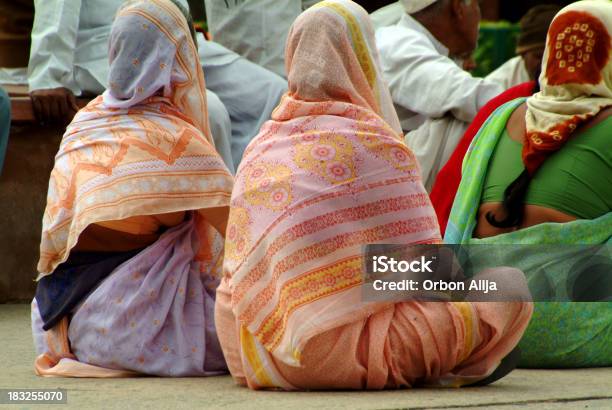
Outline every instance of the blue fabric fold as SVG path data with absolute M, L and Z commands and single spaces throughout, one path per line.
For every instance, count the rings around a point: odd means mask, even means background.
M 49 330 L 65 316 L 69 314 L 79 303 L 119 266 L 139 253 L 141 249 L 123 252 L 75 252 L 51 274 L 40 279 L 38 283 L 35 296 L 43 323 L 43 330 Z

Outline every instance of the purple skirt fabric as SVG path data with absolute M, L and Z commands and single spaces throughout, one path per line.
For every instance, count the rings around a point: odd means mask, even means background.
M 215 290 L 219 282 L 212 274 L 213 264 L 205 265 L 195 260 L 200 246 L 194 220 L 190 218 L 182 224 L 167 231 L 153 244 L 114 270 L 74 311 L 70 320 L 68 335 L 72 352 L 79 361 L 106 368 L 128 370 L 151 375 L 166 376 L 205 376 L 227 373 L 227 368 L 217 337 L 214 321 Z M 48 351 L 38 307 L 35 299 L 32 304 L 32 321 L 34 340 L 38 354 Z M 223 240 L 219 235 L 212 245 L 213 260 L 223 252 Z

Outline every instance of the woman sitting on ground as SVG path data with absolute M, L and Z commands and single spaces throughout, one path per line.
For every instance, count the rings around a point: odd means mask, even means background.
M 526 273 L 534 294 L 546 293 L 552 300 L 606 300 L 576 293 L 577 265 L 577 259 L 571 257 L 572 245 L 591 245 L 610 244 L 612 231 L 612 153 L 608 140 L 612 132 L 612 2 L 592 0 L 573 3 L 559 12 L 550 26 L 540 79 L 541 91 L 527 99 L 517 99 L 502 106 L 490 117 L 476 137 L 465 158 L 461 182 L 454 202 L 445 236 L 445 243 L 556 245 L 545 252 L 530 252 L 529 257 L 511 252 L 512 247 L 506 247 L 508 260 L 514 259 Z M 521 344 L 524 366 L 612 366 L 612 303 L 537 303 L 533 319 Z
M 406 147 L 388 89 L 382 79 L 370 18 L 360 6 L 348 0 L 336 0 L 320 2 L 299 16 L 289 33 L 286 50 L 289 92 L 248 148 L 238 171 L 230 209 L 223 280 L 218 290 L 215 315 L 220 341 L 231 373 L 236 381 L 251 388 L 312 389 L 374 389 L 408 387 L 415 385 L 465 385 L 485 380 L 515 347 L 528 323 L 532 308 L 531 303 L 403 302 L 364 302 L 364 245 L 371 243 L 424 244 L 440 242 L 439 228 L 413 153 Z
M 109 48 L 110 69 L 108 89 L 77 114 L 64 135 L 50 179 L 47 206 L 44 214 L 38 286 L 32 308 L 32 325 L 38 357 L 35 363 L 36 373 L 43 376 L 107 377 L 149 374 L 164 376 L 197 376 L 224 373 L 226 368 L 213 323 L 215 291 L 223 258 L 224 235 L 233 179 L 214 147 L 208 124 L 204 77 L 184 10 L 169 0 L 129 1 L 119 12 L 113 24 Z
M 462 168 L 463 161 L 467 151 L 474 138 L 489 116 L 498 108 L 502 105 L 517 98 L 529 96 L 538 91 L 539 87 L 536 81 L 530 81 L 525 83 L 517 85 L 507 90 L 490 100 L 478 113 L 462 137 L 449 159 L 437 175 L 430 194 L 430 198 L 437 215 L 442 234 L 444 235 L 455 196 L 461 180 Z

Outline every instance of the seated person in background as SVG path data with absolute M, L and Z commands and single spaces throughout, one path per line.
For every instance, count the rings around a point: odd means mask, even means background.
M 286 77 L 284 59 L 284 48 L 290 26 L 300 13 L 321 0 L 247 0 L 235 1 L 204 0 L 206 9 L 208 28 L 214 41 L 281 76 Z M 361 0 L 362 7 L 371 7 L 391 2 L 391 0 Z
M 213 40 L 253 62 L 266 68 L 281 76 L 286 77 L 284 66 L 284 48 L 289 28 L 297 16 L 304 10 L 320 0 L 267 0 L 231 1 L 205 0 L 208 28 L 212 36 Z
M 516 50 L 517 56 L 509 60 L 484 78 L 487 80 L 499 83 L 506 89 L 525 82 L 536 80 L 540 71 L 546 40 L 546 36 L 550 23 L 561 7 L 556 5 L 539 5 L 530 9 L 520 20 L 520 33 L 518 37 Z
M 3 166 L 8 144 L 9 135 L 10 131 L 11 117 L 11 105 L 10 98 L 4 89 L 0 88 L 0 177 L 2 174 Z
M 69 122 L 77 109 L 74 96 L 100 95 L 107 87 L 108 69 L 107 49 L 110 29 L 116 10 L 123 4 L 125 0 L 35 0 L 36 9 L 29 66 L 29 86 L 36 115 L 39 120 L 47 122 L 54 121 Z M 200 62 L 206 74 L 207 96 L 211 130 L 217 149 L 230 169 L 238 165 L 242 152 L 250 140 L 258 131 L 262 123 L 267 120 L 286 88 L 286 81 L 263 68 L 244 59 L 214 42 L 208 41 L 198 32 L 197 39 Z M 187 0 L 178 0 L 184 7 L 188 8 Z
M 415 385 L 465 385 L 503 376 L 494 372 L 502 359 L 516 346 L 529 320 L 532 307 L 531 303 L 405 302 L 369 302 L 363 300 L 363 245 L 370 243 L 390 243 L 401 244 L 436 243 L 440 240 L 436 217 L 421 181 L 415 157 L 403 142 L 400 126 L 381 72 L 372 29 L 367 12 L 349 0 L 331 0 L 315 5 L 300 15 L 288 35 L 286 64 L 290 91 L 246 151 L 244 160 L 238 173 L 230 207 L 223 279 L 217 293 L 215 317 L 220 341 L 231 373 L 236 381 L 251 388 L 312 389 L 375 389 L 409 387 Z
M 32 304 L 32 328 L 38 357 L 35 362 L 36 374 L 43 376 L 91 377 L 121 377 L 139 373 L 163 376 L 199 376 L 225 373 L 226 366 L 217 338 L 213 318 L 215 293 L 223 257 L 223 242 L 233 179 L 213 145 L 208 125 L 204 76 L 187 20 L 181 10 L 169 0 L 142 0 L 129 2 L 119 10 L 111 29 L 109 48 L 109 89 L 77 113 L 64 135 L 50 179 L 47 205 L 44 216 L 36 296 Z
M 546 5 L 533 7 L 521 20 L 521 33 L 519 37 L 517 50 L 521 55 L 511 60 L 486 78 L 492 81 L 496 78 L 501 82 L 505 82 L 508 89 L 488 102 L 479 112 L 468 128 L 452 155 L 439 172 L 431 191 L 430 197 L 437 214 L 442 234 L 444 234 L 453 203 L 461 178 L 461 170 L 464 157 L 473 139 L 489 116 L 500 106 L 512 100 L 517 98 L 530 96 L 540 90 L 536 80 L 540 73 L 548 26 L 561 7 L 554 5 Z M 543 21 L 547 24 L 545 28 L 541 25 Z M 507 69 L 512 66 L 516 68 Z M 528 71 L 525 67 L 529 67 Z
M 504 89 L 498 84 L 473 77 L 452 59 L 469 57 L 476 47 L 480 14 L 478 0 L 402 0 L 405 13 L 396 25 L 381 28 L 376 31 L 376 41 L 381 57 L 382 66 L 402 127 L 406 133 L 406 143 L 415 153 L 420 163 L 426 188 L 430 188 L 438 171 L 450 156 L 465 130 L 480 108 Z
M 608 138 L 612 129 L 612 94 L 610 50 L 610 41 L 605 24 L 594 19 L 592 25 L 570 12 L 557 18 L 554 27 L 551 27 L 547 60 L 543 68 L 542 90 L 513 110 L 492 155 L 484 182 L 480 209 L 474 233 L 475 237 L 488 237 L 547 222 L 567 222 L 578 219 L 596 219 L 610 211 L 612 204 L 612 152 L 609 148 Z M 611 13 L 602 15 L 612 20 L 612 2 L 600 9 Z M 564 21 L 573 23 L 570 33 L 560 28 Z
M 544 255 L 515 258 L 530 281 L 548 278 L 553 295 L 566 295 L 568 281 L 575 272 L 560 265 L 567 257 L 567 245 L 583 244 L 597 245 L 610 243 L 612 228 L 612 151 L 608 142 L 612 131 L 612 2 L 592 0 L 575 2 L 560 11 L 550 25 L 540 79 L 541 91 L 526 100 L 517 99 L 499 108 L 487 121 L 477 136 L 465 158 L 462 177 L 445 234 L 445 242 L 465 244 L 559 244 Z M 521 344 L 525 366 L 612 366 L 612 303 L 537 303 L 534 318 Z M 508 258 L 513 257 L 509 247 Z M 537 270 L 546 265 L 546 271 Z

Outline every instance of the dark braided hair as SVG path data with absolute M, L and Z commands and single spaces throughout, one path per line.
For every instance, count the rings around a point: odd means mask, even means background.
M 527 192 L 529 184 L 531 180 L 531 176 L 526 169 L 504 190 L 504 198 L 502 203 L 502 207 L 506 215 L 502 220 L 497 220 L 493 212 L 489 211 L 486 215 L 486 219 L 492 226 L 500 228 L 508 228 L 518 226 L 522 223 L 524 216 L 524 202 Z
M 498 220 L 493 212 L 489 211 L 485 217 L 488 223 L 497 228 L 508 228 L 520 226 L 523 221 L 524 215 L 524 203 L 532 177 L 526 169 L 505 189 L 502 205 L 505 214 L 505 218 Z M 534 94 L 540 91 L 540 85 L 537 79 L 533 92 Z M 539 71 L 535 78 L 539 78 Z

